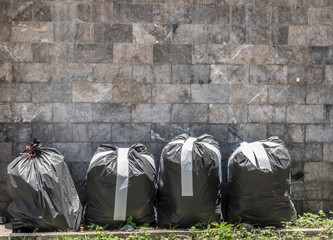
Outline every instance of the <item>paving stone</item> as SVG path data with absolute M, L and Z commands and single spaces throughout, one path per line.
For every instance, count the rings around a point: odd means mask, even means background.
M 331 182 L 323 182 L 325 183 L 320 183 L 322 184 L 321 187 L 323 192 L 322 199 L 325 200 L 333 200 L 333 192 Z
M 208 84 L 192 84 L 191 87 L 191 101 L 194 103 L 229 103 L 230 85 L 226 84 L 220 85 L 216 84 L 212 85 Z
M 262 103 L 266 103 L 267 101 L 267 86 L 263 85 L 262 86 L 258 85 L 232 85 L 231 87 L 230 96 L 230 100 L 229 102 L 233 104 L 241 104 L 246 103 L 244 104 Z
M 36 84 L 32 84 L 32 101 L 35 102 L 52 102 L 53 100 L 53 85 L 49 83 L 34 83 Z
M 73 45 L 71 44 L 63 44 L 43 43 L 33 43 L 31 46 L 33 54 L 33 61 L 36 62 L 72 62 L 73 60 Z
M 253 124 L 229 124 L 228 127 L 228 142 L 231 143 L 236 143 L 244 141 L 250 142 L 257 141 L 262 139 L 266 139 L 266 125 L 264 124 L 257 124 L 251 123 Z
M 141 124 L 137 123 L 139 124 L 113 124 L 112 127 L 112 142 L 139 142 L 141 143 L 150 142 L 150 134 L 151 128 L 150 124 Z
M 148 23 L 152 22 L 153 18 L 153 5 L 151 4 L 143 4 L 121 3 L 117 3 L 117 1 L 114 5 L 114 18 L 115 22 L 137 23 Z
M 12 25 L 12 30 L 11 41 L 18 42 L 52 42 L 53 40 L 53 24 L 50 22 L 13 22 Z
M 0 83 L 0 102 L 3 103 L 9 103 L 11 100 L 11 84 L 9 83 Z
M 216 141 L 221 142 L 227 142 L 228 134 L 228 125 L 226 124 L 191 124 L 190 127 L 190 131 L 189 135 L 193 137 L 199 137 L 205 134 L 208 134 L 214 137 Z
M 91 22 L 93 21 L 92 6 L 90 3 L 86 3 L 82 2 L 84 3 L 77 3 L 76 6 L 76 10 L 77 18 L 82 21 L 85 22 Z
M 53 85 L 53 102 L 71 102 L 72 100 L 72 87 L 71 83 L 56 83 L 54 84 Z
M 132 118 L 132 122 L 147 122 L 145 123 L 153 122 L 151 123 L 160 122 L 169 122 L 170 120 L 170 113 L 171 105 L 169 104 L 136 104 L 132 106 L 132 115 L 131 113 Z
M 229 26 L 227 25 L 221 25 L 213 24 L 212 27 L 212 42 L 215 44 L 227 44 L 229 41 Z
M 52 6 L 51 2 L 33 2 L 33 21 L 51 21 L 52 19 Z
M 52 8 L 53 8 L 52 13 L 52 20 L 55 21 L 63 22 L 66 21 L 72 21 L 77 18 L 76 10 L 75 12 L 76 7 L 74 2 L 54 2 Z
M 333 123 L 333 105 L 324 105 L 325 109 L 324 111 L 325 119 L 326 122 Z
M 209 70 L 209 65 L 172 65 L 172 82 L 175 83 L 198 83 L 202 84 L 205 83 L 209 83 L 209 74 L 210 68 Z
M 5 123 L 4 122 L 2 119 L 0 122 L 0 142 L 13 142 L 14 140 L 14 126 L 11 122 Z M 3 105 L 0 104 L 0 109 L 2 113 L 4 112 L 3 109 L 4 111 Z
M 11 122 L 13 118 L 13 115 L 11 105 L 7 104 L 0 104 L 1 115 L 0 116 L 0 122 L 6 122 L 4 123 L 8 122 Z
M 282 45 L 286 45 L 288 44 L 288 40 L 289 26 L 281 25 L 271 25 L 271 43 L 273 44 Z
M 226 63 L 230 63 L 231 55 L 231 47 L 227 45 L 217 44 L 201 44 L 199 45 L 194 45 L 193 58 L 193 64 L 211 64 Z
M 5 164 L 7 164 L 11 162 L 12 160 L 12 143 L 8 142 L 0 142 L 0 154 L 1 158 L 0 159 L 0 163 Z M 0 178 L 0 179 L 4 180 L 2 175 Z M 5 175 L 7 175 L 6 173 Z M 3 192 L 2 190 L 1 192 Z
M 286 84 L 287 82 L 287 66 L 269 65 L 261 65 L 257 66 L 250 66 L 250 82 L 253 84 Z
M 258 25 L 262 25 L 269 24 L 270 22 L 270 16 L 271 6 L 267 4 L 268 5 L 261 5 L 249 6 L 248 9 L 248 20 L 249 24 Z
M 231 25 L 229 29 L 229 44 L 248 44 L 249 42 L 249 30 L 248 26 L 244 25 Z
M 76 142 L 93 142 L 106 143 L 110 143 L 111 141 L 111 124 L 106 124 L 97 123 L 99 124 L 93 123 L 95 124 L 73 124 L 73 141 Z
M 145 44 L 166 43 L 170 43 L 173 37 L 173 29 L 174 29 L 176 25 L 168 24 L 133 24 L 133 42 L 136 44 Z
M 7 54 L 8 53 L 10 56 L 10 60 L 16 62 L 31 62 L 33 61 L 33 57 L 31 43 L 17 43 L 7 42 L 1 45 L 0 48 L 3 48 Z M 1 60 L 1 56 L 0 58 Z
M 218 22 L 217 14 L 218 10 L 216 6 L 212 4 L 208 5 L 209 4 L 195 4 L 193 7 L 193 20 L 192 22 L 196 24 L 198 23 L 201 24 L 210 24 L 216 22 Z
M 249 108 L 249 116 L 248 121 L 251 122 L 255 122 L 262 123 L 266 122 L 271 123 L 285 122 L 286 114 L 286 107 L 284 106 L 261 105 L 250 105 Z
M 54 103 L 53 106 L 53 122 L 91 122 L 92 120 L 92 111 L 91 106 L 90 104 L 82 103 L 68 104 L 70 103 Z
M 288 105 L 287 110 L 287 122 L 290 123 L 319 123 L 323 122 L 323 113 L 324 109 L 323 106 L 317 105 Z
M 333 125 L 331 124 L 325 124 L 323 125 L 319 124 L 317 125 L 313 124 L 310 124 L 306 125 L 306 142 L 332 142 L 333 140 Z
M 299 124 L 268 124 L 267 129 L 267 131 L 268 137 L 273 136 L 277 136 L 281 139 L 286 142 L 300 143 L 304 142 L 304 126 Z
M 246 22 L 246 18 L 247 12 L 246 14 L 246 9 L 245 5 L 233 5 L 231 8 L 231 20 L 232 24 L 245 24 Z
M 310 86 L 307 86 L 307 95 L 306 102 L 310 104 L 329 104 L 333 103 L 333 85 L 327 86 L 319 86 L 314 85 Z
M 170 83 L 171 79 L 171 65 L 134 65 L 133 68 L 133 78 L 136 82 L 151 83 Z
M 249 32 L 250 38 L 249 42 L 252 44 L 269 44 L 270 42 L 270 36 L 271 30 L 269 25 L 252 25 L 251 27 L 250 25 L 250 30 Z
M 0 40 L 3 41 L 8 41 L 10 39 L 12 30 L 12 24 L 9 22 L 0 22 Z
M 73 82 L 72 88 L 73 90 L 73 102 L 94 102 L 96 103 L 101 102 L 111 102 L 112 96 L 112 85 L 109 83 L 93 83 L 77 82 Z
M 129 24 L 111 24 L 99 23 L 95 23 L 94 26 L 94 38 L 95 42 L 110 42 L 114 43 L 118 42 L 122 42 L 127 43 L 125 42 L 132 43 L 133 41 L 133 26 Z
M 117 122 L 130 122 L 131 118 L 131 106 L 128 104 L 117 104 L 111 103 L 113 104 L 96 104 L 92 105 L 92 116 L 93 122 L 112 122 L 110 123 Z
M 7 14 L 7 19 L 3 19 L 5 20 L 12 19 L 10 20 L 17 21 L 31 21 L 32 19 L 32 12 L 33 4 L 32 2 L 20 1 L 16 1 L 15 4 L 10 4 L 10 9 L 4 9 L 6 12 L 6 10 L 9 12 L 5 13 L 5 17 Z
M 117 43 L 119 44 L 114 44 L 114 63 L 127 63 L 140 64 L 144 64 L 153 63 L 153 49 L 152 45 L 144 45 L 124 43 Z
M 153 47 L 153 62 L 156 63 L 163 63 L 182 64 L 188 64 L 192 63 L 192 45 L 184 44 L 155 44 Z
M 110 43 L 104 43 L 106 44 L 98 43 L 88 43 L 86 44 L 78 43 L 74 45 L 74 60 L 77 62 L 107 62 L 112 62 L 113 58 L 113 45 Z
M 20 84 L 14 83 L 11 86 L 10 93 L 11 91 L 11 96 L 10 98 L 12 103 L 17 102 L 30 102 L 31 100 L 32 91 L 31 86 L 30 84 L 18 83 Z
M 232 47 L 231 45 L 230 59 L 230 63 L 235 64 L 246 64 L 257 65 L 261 65 L 269 63 L 269 46 L 267 45 L 233 45 Z
M 153 7 L 153 22 L 155 23 L 168 24 L 172 24 L 176 23 L 180 24 L 185 23 L 192 23 L 193 16 L 193 12 L 192 5 L 188 4 L 154 4 Z
M 310 7 L 309 10 L 309 24 L 313 25 L 317 24 L 326 25 L 333 25 L 333 9 L 329 7 Z
M 11 20 L 11 16 L 10 15 L 11 11 L 10 10 L 11 6 L 9 1 L 1 1 L 0 4 L 0 21 L 6 21 Z M 31 5 L 31 4 L 32 3 L 28 4 Z
M 288 66 L 288 83 L 295 84 L 307 85 L 314 84 L 318 85 L 326 83 L 325 82 L 325 67 L 323 66 Z
M 0 80 L 1 84 L 3 82 L 11 82 L 12 80 L 12 64 L 10 63 L 0 63 Z
M 325 69 L 325 84 L 328 85 L 332 85 L 333 83 L 333 65 L 327 65 Z M 0 68 L 1 70 L 1 66 Z
M 243 105 L 233 105 L 211 104 L 209 110 L 209 122 L 212 123 L 247 123 L 247 107 Z
M 333 181 L 333 176 L 331 173 L 333 170 L 333 163 L 327 162 L 306 162 L 304 166 L 304 172 L 305 174 L 304 181 L 310 182 L 313 181 Z
M 287 5 L 278 5 L 272 7 L 272 23 L 276 24 L 297 25 L 307 25 L 308 23 L 308 7 L 306 6 L 301 6 L 293 5 L 295 6 Z
M 39 123 L 37 124 L 33 124 L 32 127 L 32 136 L 33 138 L 37 138 L 44 144 L 52 144 L 50 143 L 54 142 L 54 136 L 55 132 L 52 123 Z
M 290 45 L 322 45 L 329 44 L 328 36 L 327 35 L 328 31 L 327 27 L 323 26 L 318 26 L 314 27 L 310 26 L 290 26 L 289 28 L 288 43 Z
M 323 161 L 329 162 L 333 162 L 333 143 L 325 143 L 323 146 Z
M 247 65 L 211 65 L 210 68 L 210 79 L 212 84 L 234 84 L 241 83 L 245 84 L 248 83 L 249 75 L 249 66 Z
M 212 26 L 209 24 L 193 24 L 193 39 L 193 43 L 197 44 L 204 43 L 208 43 L 212 42 Z M 184 42 L 187 43 L 191 43 L 192 41 L 191 39 L 190 41 Z
M 288 86 L 276 85 L 271 85 L 269 86 L 268 87 L 268 99 L 269 103 L 284 103 L 288 104 L 292 103 L 296 103 L 300 104 L 305 103 L 305 96 L 306 92 L 304 86 L 294 86 L 286 85 Z
M 302 182 L 295 182 L 291 184 L 291 196 L 293 200 L 313 200 L 320 199 L 322 198 L 323 190 L 321 183 L 311 182 L 305 184 Z
M 153 86 L 152 93 L 152 102 L 155 103 L 182 103 L 189 102 L 190 98 L 190 87 L 189 85 L 181 84 L 156 84 Z
M 127 82 L 131 81 L 132 77 L 132 68 L 130 65 L 122 64 L 107 64 L 100 63 L 96 64 L 93 64 L 92 67 L 92 73 L 91 71 L 92 78 L 94 82 Z
M 185 133 L 189 135 L 190 133 L 190 124 L 179 124 L 161 123 L 153 123 L 151 127 L 151 141 L 154 142 L 169 142 L 175 137 L 181 134 Z
M 113 21 L 114 7 L 114 1 L 100 1 L 94 2 L 93 0 L 92 7 L 92 17 L 94 22 L 108 22 L 108 23 Z
M 59 151 L 64 157 L 66 163 L 89 163 L 93 155 L 92 151 L 92 147 L 91 143 L 53 143 L 52 146 L 53 147 Z
M 60 63 L 55 65 L 55 73 L 51 74 L 54 79 L 54 81 L 66 83 L 70 83 L 74 81 L 78 81 L 91 82 L 92 80 L 92 75 L 91 70 L 92 72 L 91 66 L 90 64 L 80 63 Z M 51 67 L 50 70 L 54 70 Z
M 53 74 L 53 70 L 51 65 L 46 63 L 14 63 L 13 66 L 13 82 L 48 82 L 52 81 L 54 77 Z
M 304 46 L 290 46 L 276 45 L 272 45 L 270 48 L 270 60 L 271 64 L 275 64 L 290 65 L 294 64 L 299 65 L 306 65 L 309 61 L 309 57 L 307 52 L 307 48 Z
M 208 122 L 209 108 L 209 106 L 205 104 L 174 104 L 173 106 L 172 104 L 171 118 L 171 122 L 174 123 L 186 123 L 184 122 L 193 123 L 204 123 Z
M 118 84 L 113 84 L 112 91 L 112 102 L 115 103 L 146 103 L 150 101 L 151 97 L 151 85 L 149 84 L 137 83 L 116 83 Z
M 32 128 L 31 124 L 27 123 L 22 123 L 24 124 L 15 124 L 13 127 L 13 138 L 14 142 L 27 142 L 31 141 L 32 137 Z
M 43 103 L 33 104 L 35 103 L 15 103 L 17 104 L 13 104 L 13 118 L 14 122 L 21 122 L 25 123 L 26 122 L 51 122 L 52 120 L 52 106 L 51 104 Z
M 323 46 L 309 46 L 308 50 L 310 63 L 312 64 L 321 65 L 332 65 L 333 63 L 333 47 Z
M 58 23 L 54 23 L 54 41 L 57 42 L 93 42 L 94 38 L 94 26 L 92 23 L 78 22 L 60 22 Z

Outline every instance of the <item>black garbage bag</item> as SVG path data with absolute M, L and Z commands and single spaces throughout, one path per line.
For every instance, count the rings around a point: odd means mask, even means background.
M 154 203 L 157 189 L 155 164 L 153 156 L 149 153 L 144 145 L 140 144 L 136 144 L 128 148 L 120 148 L 110 145 L 100 145 L 94 155 L 89 165 L 87 176 L 87 186 L 86 190 L 87 198 L 87 202 L 85 212 L 85 220 L 88 225 L 97 225 L 109 228 L 118 227 L 125 224 L 127 219 L 131 216 L 133 222 L 139 225 L 146 223 L 150 224 L 155 223 Z
M 169 143 L 164 148 L 161 155 L 158 179 L 158 189 L 156 206 L 157 210 L 157 225 L 164 227 L 189 227 L 198 223 L 219 222 L 222 218 L 220 203 L 221 197 L 221 183 L 222 179 L 221 164 L 221 156 L 218 144 L 212 136 L 208 135 L 203 135 L 197 138 L 193 138 L 183 134 L 176 137 Z
M 13 202 L 9 205 L 8 210 L 14 230 L 27 231 L 34 231 L 36 228 L 39 231 L 78 230 L 81 221 L 82 207 L 70 173 L 63 156 L 56 149 L 43 147 L 38 139 L 34 139 L 29 147 L 8 165 L 8 187 L 9 193 Z
M 243 142 L 234 152 L 230 158 L 228 164 L 228 209 L 227 213 L 229 222 L 247 222 L 254 225 L 269 226 L 282 226 L 281 221 L 288 221 L 295 222 L 297 217 L 296 211 L 290 197 L 290 156 L 282 141 L 276 137 L 272 137 L 267 140 L 251 143 Z

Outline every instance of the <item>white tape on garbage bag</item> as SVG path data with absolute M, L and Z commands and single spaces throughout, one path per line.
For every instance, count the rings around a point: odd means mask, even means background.
M 181 182 L 182 196 L 193 196 L 193 185 L 192 166 L 192 155 L 193 143 L 198 139 L 190 137 L 184 143 L 181 150 Z
M 221 154 L 219 150 L 220 149 L 218 149 L 214 146 L 208 143 L 202 142 L 199 143 L 202 144 L 212 151 L 216 154 L 218 158 L 219 170 L 219 180 L 221 184 L 222 181 L 222 175 L 221 160 Z
M 125 221 L 126 219 L 126 211 L 127 199 L 129 175 L 129 167 L 128 154 L 129 148 L 118 148 L 117 167 L 116 189 L 115 194 L 114 216 L 114 221 L 118 220 Z

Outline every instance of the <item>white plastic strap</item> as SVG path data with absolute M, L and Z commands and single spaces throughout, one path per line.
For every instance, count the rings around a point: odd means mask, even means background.
M 102 157 L 109 154 L 113 152 L 113 150 L 109 150 L 111 151 L 106 151 L 100 152 L 94 155 L 91 161 L 90 162 L 89 168 L 95 161 L 96 161 Z
M 169 145 L 172 144 L 180 144 L 178 143 L 184 144 L 185 140 L 176 140 L 174 141 L 171 142 L 167 144 Z
M 259 168 L 263 169 L 267 169 L 270 171 L 272 170 L 271 167 L 268 156 L 263 146 L 260 142 L 255 142 L 250 144 L 249 144 L 253 150 L 253 152 L 256 157 L 259 167 Z
M 193 143 L 198 139 L 190 137 L 184 143 L 181 150 L 181 182 L 182 196 L 193 196 L 193 185 L 192 166 L 192 155 Z
M 116 189 L 115 194 L 114 216 L 114 220 L 118 220 L 125 221 L 126 219 L 127 194 L 128 190 L 128 181 L 129 169 L 128 154 L 129 148 L 118 148 L 117 167 Z
M 214 146 L 208 143 L 202 142 L 199 143 L 202 144 L 206 147 L 213 151 L 217 156 L 218 157 L 219 171 L 219 180 L 221 184 L 222 181 L 222 175 L 221 160 L 221 154 L 219 150 L 220 149 L 218 149 Z

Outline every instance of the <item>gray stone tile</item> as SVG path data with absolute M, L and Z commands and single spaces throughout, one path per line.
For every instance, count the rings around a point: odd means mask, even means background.
M 248 20 L 249 24 L 260 25 L 270 24 L 270 18 L 271 6 L 267 4 L 268 5 L 259 5 L 249 6 L 248 9 Z
M 92 111 L 91 106 L 90 104 L 80 103 L 73 104 L 63 103 L 54 103 L 53 106 L 53 122 L 91 122 L 92 120 Z
M 113 124 L 112 127 L 112 142 L 118 142 L 122 143 L 123 142 L 142 142 L 140 143 L 150 142 L 150 137 L 151 125 L 149 124 Z
M 217 14 L 217 10 L 218 10 L 216 6 L 212 4 L 197 4 L 193 5 L 193 18 L 192 22 L 196 24 L 210 24 L 218 21 Z
M 11 85 L 9 93 L 10 93 L 10 100 L 12 103 L 17 102 L 30 102 L 31 100 L 32 91 L 31 86 L 30 84 L 20 83 L 13 83 Z
M 320 85 L 325 83 L 325 67 L 323 66 L 288 66 L 288 83 L 302 85 L 311 85 L 313 84 Z
M 231 25 L 229 31 L 229 44 L 248 44 L 249 42 L 250 35 L 249 34 L 249 27 L 245 25 Z
M 73 59 L 73 45 L 71 44 L 64 44 L 42 43 L 32 43 L 31 48 L 32 48 L 33 56 L 33 61 L 36 62 L 71 62 Z
M 7 14 L 7 19 L 3 19 L 5 20 L 12 19 L 10 20 L 17 21 L 31 21 L 32 19 L 32 13 L 33 3 L 31 2 L 21 1 L 17 1 L 11 5 L 9 1 L 10 9 L 6 8 L 3 10 L 7 11 L 5 10 L 9 11 L 3 15 L 6 16 Z
M 330 40 L 328 40 L 328 30 L 326 26 L 290 26 L 289 29 L 288 44 L 291 45 L 329 45 Z
M 194 28 L 193 24 L 173 24 L 173 43 L 182 44 L 186 44 L 193 43 L 194 41 Z M 197 30 L 197 34 L 198 36 L 198 32 Z M 196 25 L 198 25 L 197 23 Z
M 229 62 L 233 64 L 241 64 L 260 65 L 264 65 L 269 63 L 270 61 L 269 57 L 270 58 L 269 54 L 270 54 L 269 46 L 267 45 L 232 45 L 231 47 L 230 56 L 230 60 Z
M 268 124 L 267 129 L 267 133 L 268 137 L 274 136 L 278 136 L 279 138 L 285 142 L 296 143 L 303 143 L 304 141 L 304 126 L 300 124 L 279 124 L 275 123 L 273 124 Z
M 92 17 L 94 22 L 108 22 L 108 23 L 113 21 L 114 9 L 114 1 L 98 1 L 94 2 L 93 0 L 92 7 Z
M 249 115 L 248 120 L 249 122 L 260 123 L 266 123 L 264 122 L 271 123 L 279 123 L 285 122 L 286 118 L 286 107 L 284 106 L 261 105 L 260 105 L 250 105 L 249 108 Z
M 54 2 L 52 8 L 53 8 L 52 13 L 52 21 L 57 21 L 61 22 L 68 21 L 72 21 L 77 18 L 75 2 Z
M 52 120 L 52 106 L 51 104 L 43 103 L 33 104 L 35 103 L 15 103 L 17 104 L 13 104 L 13 118 L 14 122 L 21 122 L 25 123 L 26 122 L 51 122 Z
M 207 104 L 174 104 L 173 106 L 172 104 L 171 118 L 171 122 L 174 123 L 208 123 L 209 107 Z
M 12 122 L 14 115 L 13 117 L 13 112 L 12 108 L 10 104 L 0 104 L 1 115 L 0 116 L 0 122 L 5 123 Z
M 228 125 L 226 124 L 194 124 L 190 125 L 190 133 L 189 135 L 193 137 L 199 137 L 205 134 L 208 134 L 212 136 L 219 142 L 227 142 L 228 134 Z
M 287 5 L 278 5 L 272 7 L 272 23 L 276 24 L 297 25 L 304 25 L 308 24 L 308 7 L 306 6 L 301 6 L 293 5 L 295 6 Z
M 6 42 L 0 47 L 1 51 L 4 49 L 6 53 L 10 55 L 10 60 L 14 62 L 31 62 L 33 61 L 33 57 L 31 43 L 27 42 Z M 1 56 L 0 58 L 1 60 Z
M 95 83 L 77 82 L 73 82 L 72 86 L 73 94 L 73 102 L 91 102 L 95 103 L 110 102 L 112 101 L 112 87 L 111 83 Z
M 114 63 L 125 63 L 140 64 L 144 64 L 153 63 L 153 46 L 151 45 L 144 45 L 125 43 L 116 43 L 118 44 L 114 44 Z
M 52 102 L 53 100 L 53 85 L 50 83 L 35 83 L 33 84 L 32 85 L 32 102 Z
M 267 86 L 263 85 L 262 86 L 258 85 L 233 85 L 231 86 L 230 97 L 230 103 L 235 104 L 245 104 L 262 103 L 266 103 L 267 101 L 268 94 L 267 93 Z
M 247 65 L 211 65 L 210 70 L 210 80 L 212 84 L 234 84 L 241 83 L 245 84 L 248 83 L 249 79 L 249 66 Z
M 115 103 L 145 103 L 150 102 L 151 98 L 151 84 L 137 83 L 115 83 L 117 84 L 113 84 L 112 93 L 112 102 Z
M 190 135 L 190 124 L 180 124 L 160 123 L 153 123 L 151 126 L 151 141 L 154 142 L 165 142 L 163 143 L 169 142 L 175 137 L 181 134 L 185 133 L 189 135 Z
M 14 128 L 14 134 L 13 138 L 14 142 L 29 142 L 33 138 L 32 133 L 32 125 L 28 123 L 23 123 L 25 124 L 15 124 L 13 130 Z
M 333 125 L 331 124 L 316 125 L 314 124 L 310 124 L 306 125 L 306 142 L 326 142 L 328 143 L 333 141 Z
M 333 164 L 329 162 L 306 162 L 304 166 L 304 175 L 305 173 L 304 181 L 309 182 L 319 181 L 317 182 L 325 181 L 331 181 L 333 180 L 333 176 L 331 173 L 333 170 Z
M 0 4 L 0 21 L 6 21 L 11 20 L 11 15 L 10 17 L 11 10 L 10 12 L 11 8 L 10 10 L 11 7 L 10 2 L 6 1 L 1 1 Z M 31 5 L 31 4 L 32 3 L 28 4 Z
M 229 26 L 227 25 L 221 25 L 213 24 L 212 27 L 212 42 L 216 44 L 227 44 L 229 41 Z
M 172 37 L 173 39 L 174 29 L 177 29 L 178 25 L 176 23 L 175 25 L 169 24 L 133 24 L 133 42 L 136 44 L 146 44 L 167 43 L 171 43 Z
M 246 6 L 244 5 L 232 5 L 231 10 L 231 20 L 232 24 L 245 24 L 246 22 L 246 17 L 247 13 L 246 10 Z
M 212 123 L 246 123 L 248 122 L 247 117 L 247 107 L 244 105 L 236 105 L 216 104 L 211 104 L 209 110 L 209 122 Z
M 93 142 L 106 143 L 110 143 L 111 141 L 111 124 L 101 123 L 95 123 L 91 124 L 73 124 L 73 141 L 76 142 Z
M 13 22 L 12 25 L 12 30 L 11 41 L 16 42 L 48 42 L 52 42 L 53 40 L 53 24 L 50 22 Z
M 172 24 L 179 23 L 177 24 L 188 23 L 192 23 L 193 16 L 193 12 L 192 5 L 188 4 L 154 4 L 153 7 L 153 22 L 156 23 L 168 24 Z
M 0 163 L 7 163 L 7 164 L 11 162 L 12 160 L 12 143 L 8 142 L 1 142 L 0 144 L 0 148 L 1 158 Z M 6 173 L 5 175 L 7 175 Z
M 92 144 L 90 143 L 53 143 L 52 146 L 60 152 L 64 157 L 66 163 L 89 163 L 93 155 L 92 150 Z
M 332 65 L 333 63 L 333 47 L 323 46 L 309 46 L 308 50 L 310 63 L 312 64 L 321 65 Z
M 54 41 L 57 42 L 93 42 L 94 38 L 94 27 L 93 23 L 77 22 L 56 22 L 58 23 L 54 23 Z M 95 35 L 97 34 L 96 32 Z
M 14 125 L 11 123 L 4 123 L 4 122 L 2 119 L 0 122 L 0 142 L 13 142 L 14 140 L 14 131 L 15 133 Z M 3 114 L 3 111 L 4 109 L 2 105 L 0 103 L 0 110 L 1 110 Z
M 85 185 L 86 177 L 89 166 L 89 162 L 75 162 L 73 163 L 69 162 L 68 165 L 70 172 L 70 173 L 75 184 L 76 189 L 78 194 L 80 198 L 81 201 L 82 197 L 86 198 L 85 197 Z M 80 196 L 81 194 L 84 196 Z M 83 193 L 80 192 L 82 191 Z
M 33 10 L 33 21 L 51 21 L 52 19 L 52 3 L 50 2 L 33 2 L 33 6 L 32 4 Z
M 251 27 L 250 25 L 250 30 L 249 32 L 250 38 L 249 42 L 252 44 L 269 44 L 270 42 L 270 36 L 271 30 L 269 25 L 252 25 Z
M 323 190 L 322 185 L 318 183 L 314 182 L 310 182 L 305 184 L 302 182 L 296 182 L 291 184 L 291 195 L 293 200 L 315 200 L 320 199 L 322 198 Z
M 148 123 L 165 122 L 170 122 L 170 113 L 171 105 L 169 104 L 134 104 L 132 107 L 132 122 L 144 122 Z
M 288 86 L 278 85 L 269 85 L 268 88 L 269 97 L 268 98 L 269 103 L 286 103 L 284 104 L 296 103 L 300 104 L 305 103 L 305 96 L 306 92 L 304 86 L 294 86 L 286 85 Z
M 325 84 L 330 85 L 332 85 L 333 83 L 333 65 L 327 65 L 325 69 Z
M 324 105 L 325 109 L 324 111 L 325 119 L 326 122 L 333 123 L 333 105 Z
M 113 45 L 110 43 L 103 43 L 105 44 L 99 43 L 88 43 L 86 44 L 78 43 L 74 45 L 74 60 L 77 62 L 93 62 L 91 63 L 97 62 L 95 63 L 102 62 L 112 62 L 113 58 Z
M 53 84 L 53 101 L 56 102 L 62 103 L 63 102 L 71 102 L 72 100 L 72 85 L 73 84 L 64 82 L 65 83 L 57 83 Z
M 153 18 L 153 5 L 151 4 L 143 4 L 121 3 L 117 3 L 117 1 L 114 5 L 114 21 L 122 23 L 122 22 L 129 23 L 148 23 L 152 22 Z
M 32 136 L 33 138 L 37 138 L 44 144 L 52 144 L 50 143 L 54 142 L 54 136 L 55 132 L 52 123 L 39 123 L 35 124 L 32 124 Z
M 125 42 L 132 43 L 133 41 L 133 26 L 130 24 L 111 24 L 99 23 L 95 23 L 94 26 L 94 38 L 95 42 L 110 42 L 114 43 L 118 42 L 122 42 L 127 43 Z
M 152 88 L 152 102 L 155 103 L 182 103 L 189 102 L 190 98 L 190 87 L 189 85 L 181 84 L 154 84 Z
M 329 162 L 333 162 L 333 143 L 325 143 L 323 146 L 323 161 Z
M 209 83 L 209 74 L 210 70 L 209 65 L 172 65 L 172 82 L 175 83 L 199 83 L 201 84 L 205 83 Z
M 294 64 L 299 65 L 305 65 L 309 63 L 309 58 L 308 54 L 307 47 L 303 46 L 290 46 L 276 45 L 272 45 L 270 48 L 270 60 L 271 64 L 275 64 L 290 65 Z
M 74 81 L 78 81 L 91 82 L 92 80 L 92 75 L 91 70 L 92 72 L 91 66 L 90 64 L 82 63 L 60 63 L 55 65 L 55 73 L 51 75 L 54 79 L 57 82 L 70 83 Z M 53 68 L 49 69 L 53 71 Z
M 290 123 L 321 123 L 324 121 L 323 116 L 324 110 L 323 106 L 319 105 L 288 105 L 287 110 L 287 122 Z
M 155 44 L 153 47 L 153 62 L 156 63 L 163 63 L 182 64 L 188 64 L 192 63 L 192 45 L 184 44 Z
M 97 64 L 93 64 L 92 67 L 92 71 L 91 75 L 94 82 L 127 82 L 131 81 L 132 77 L 132 67 L 131 65 L 117 64 L 107 64 L 99 63 Z
M 231 53 L 231 47 L 227 45 L 217 44 L 201 44 L 199 45 L 194 45 L 193 58 L 193 64 L 211 64 L 226 63 L 230 63 Z
M 250 66 L 250 82 L 253 84 L 287 84 L 287 66 L 269 65 L 260 65 L 258 66 Z
M 167 65 L 163 64 L 164 65 L 134 65 L 133 68 L 133 80 L 137 82 L 150 83 L 170 83 L 171 79 L 171 65 Z
M 93 105 L 92 106 L 92 116 L 93 122 L 112 122 L 110 123 L 117 122 L 130 122 L 131 118 L 131 106 L 128 104 L 95 104 Z
M 212 26 L 209 24 L 193 24 L 193 43 L 197 44 L 204 43 L 208 43 L 212 42 Z
M 333 17 L 333 9 L 329 7 L 310 7 L 309 10 L 309 23 L 312 25 L 320 24 L 321 25 L 332 25 Z
M 332 104 L 333 102 L 333 85 L 327 86 L 318 86 L 315 85 L 311 86 L 307 86 L 307 93 L 306 102 L 310 104 Z
M 253 123 L 251 124 L 229 124 L 228 127 L 228 142 L 231 143 L 235 143 L 244 141 L 251 142 L 266 139 L 266 124 L 257 124 Z
M 12 80 L 12 64 L 8 62 L 9 63 L 0 63 L 0 81 L 1 83 L 6 82 L 11 82 Z
M 226 84 L 221 85 L 217 84 L 212 85 L 208 84 L 192 84 L 191 87 L 191 101 L 194 103 L 229 103 L 230 85 Z
M 271 25 L 271 43 L 274 44 L 282 45 L 286 45 L 288 44 L 288 40 L 289 26 L 281 25 Z
M 92 5 L 90 3 L 86 3 L 82 2 L 76 4 L 76 14 L 78 19 L 84 22 L 92 22 L 93 20 Z

